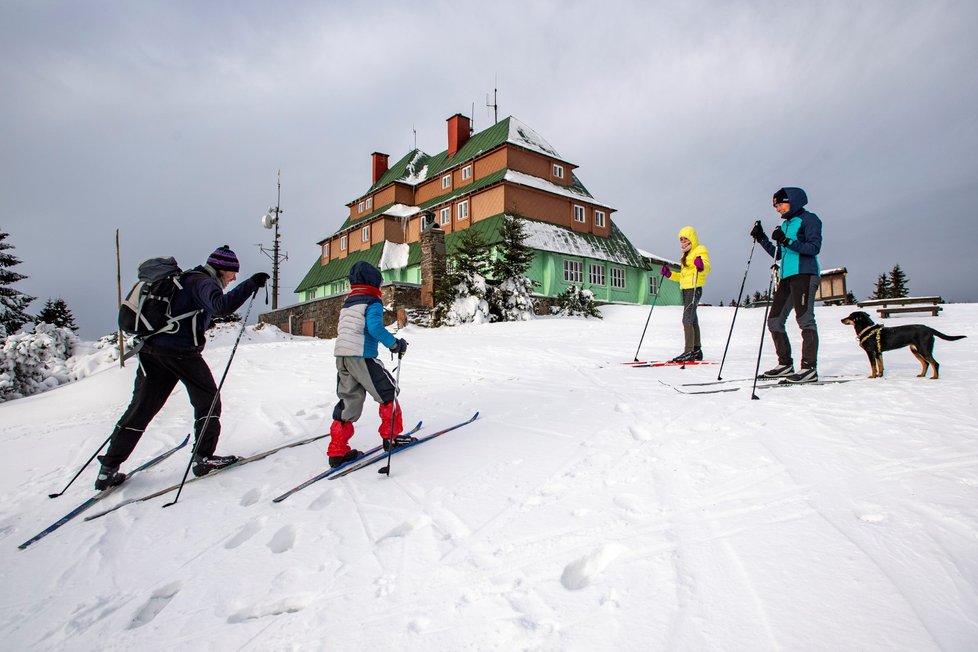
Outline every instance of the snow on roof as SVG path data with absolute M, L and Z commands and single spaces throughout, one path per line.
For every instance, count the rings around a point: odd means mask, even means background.
M 820 274 L 823 275 L 836 274 L 843 273 L 847 273 L 846 267 L 841 267 L 839 268 L 825 269 L 821 270 Z
M 392 205 L 381 213 L 383 215 L 402 218 L 411 216 L 416 214 L 421 210 L 416 206 L 411 206 L 397 203 Z
M 664 257 L 644 250 L 636 247 L 636 251 L 644 258 L 663 262 L 671 265 L 680 266 L 680 263 Z
M 631 262 L 626 255 L 616 255 L 612 252 L 596 246 L 586 238 L 572 231 L 548 223 L 531 220 L 523 220 L 524 229 L 526 234 L 525 244 L 531 248 L 558 253 L 602 260 L 631 266 Z
M 407 165 L 406 170 L 407 174 L 398 180 L 402 182 L 411 185 L 417 185 L 427 179 L 428 167 L 426 163 L 419 171 L 415 169 L 417 162 L 423 158 L 428 158 L 421 150 L 417 150 L 414 158 Z
M 410 246 L 407 244 L 398 244 L 385 240 L 379 263 L 379 270 L 402 269 L 406 267 L 408 263 Z
M 507 142 L 514 144 L 536 151 L 545 155 L 554 157 L 563 160 L 560 155 L 545 139 L 532 129 L 512 116 L 509 117 L 509 134 Z
M 596 203 L 603 206 L 609 205 L 598 201 L 588 193 L 575 191 L 574 189 L 552 183 L 542 178 L 511 170 L 507 170 L 504 179 L 514 183 L 543 190 L 547 192 L 560 195 L 574 199 L 585 199 L 592 203 Z

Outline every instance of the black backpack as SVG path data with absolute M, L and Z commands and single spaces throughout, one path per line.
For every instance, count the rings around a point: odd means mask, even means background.
M 160 333 L 176 333 L 180 328 L 180 322 L 191 317 L 195 328 L 196 315 L 204 310 L 198 309 L 178 315 L 171 314 L 172 301 L 177 292 L 183 288 L 183 279 L 185 275 L 173 257 L 159 257 L 149 259 L 140 264 L 138 270 L 138 281 L 132 288 L 119 308 L 118 324 L 122 332 L 137 337 L 137 344 L 132 352 L 138 351 L 145 339 Z

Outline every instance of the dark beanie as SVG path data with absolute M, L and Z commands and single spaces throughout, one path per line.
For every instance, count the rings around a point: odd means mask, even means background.
M 790 203 L 788 194 L 785 188 L 782 188 L 773 194 L 773 203 L 774 205 L 785 202 Z
M 234 272 L 238 272 L 240 268 L 238 259 L 234 252 L 226 245 L 218 248 L 211 254 L 207 260 L 207 264 L 216 270 L 222 270 Z

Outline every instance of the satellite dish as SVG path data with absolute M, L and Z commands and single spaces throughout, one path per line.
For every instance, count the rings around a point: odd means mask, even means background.
M 277 218 L 272 216 L 272 215 L 267 213 L 261 217 L 261 222 L 262 226 L 267 229 L 271 229 L 277 223 Z

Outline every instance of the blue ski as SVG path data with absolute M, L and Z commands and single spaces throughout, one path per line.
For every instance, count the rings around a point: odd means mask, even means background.
M 333 480 L 386 459 L 390 455 L 397 454 L 430 440 L 469 424 L 476 420 L 480 412 L 476 412 L 472 417 L 467 420 L 420 438 L 416 441 L 406 445 L 395 448 L 389 452 L 381 450 L 369 457 L 360 458 L 340 472 L 330 475 L 328 479 Z
M 81 504 L 57 521 L 27 541 L 17 547 L 22 550 L 56 530 L 115 491 L 121 484 L 106 489 L 93 496 Z M 149 460 L 131 471 L 127 476 L 127 480 L 136 474 L 161 462 L 188 444 L 190 437 L 189 433 L 180 444 Z
M 360 457 L 325 471 L 294 487 L 283 494 L 273 499 L 272 503 L 280 503 L 293 494 L 317 482 L 334 474 L 342 471 L 351 465 L 381 450 L 383 445 L 379 445 L 363 453 Z M 404 434 L 408 436 L 412 435 L 421 429 L 422 423 L 420 420 L 417 425 L 410 431 Z

